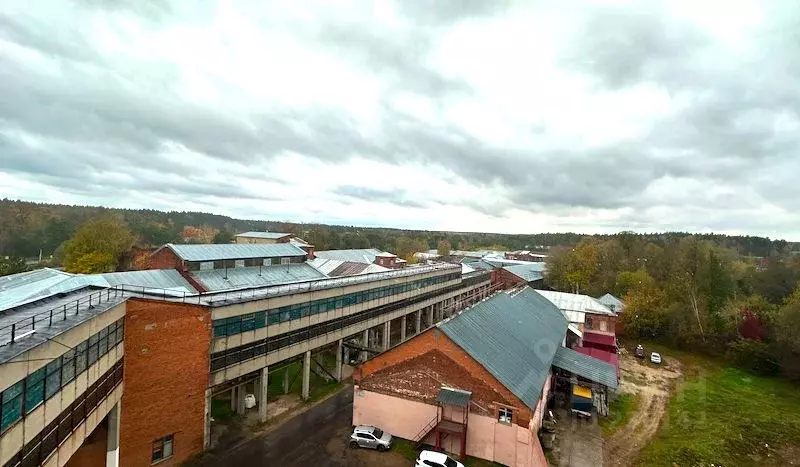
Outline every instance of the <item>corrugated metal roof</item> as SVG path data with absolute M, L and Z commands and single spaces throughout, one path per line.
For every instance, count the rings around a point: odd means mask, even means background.
M 197 271 L 191 272 L 192 277 L 205 287 L 208 291 L 214 292 L 232 289 L 287 284 L 296 282 L 326 278 L 324 274 L 305 262 L 298 264 L 276 265 L 257 267 L 232 268 Z
M 476 271 L 476 269 L 465 263 L 461 263 L 462 269 L 462 275 L 468 274 L 472 273 Z
M 440 388 L 436 401 L 442 404 L 463 407 L 467 407 L 469 404 L 472 392 L 451 388 L 443 387 Z
M 615 314 L 604 305 L 600 303 L 595 299 L 585 295 L 551 291 L 538 290 L 537 292 L 549 300 L 564 312 L 572 312 L 589 313 L 611 315 Z
M 286 237 L 292 235 L 289 233 L 265 232 L 244 232 L 246 233 L 237 234 L 236 237 L 258 238 L 267 239 L 278 239 Z
M 523 264 L 504 266 L 503 269 L 506 270 L 528 282 L 539 280 L 543 278 L 544 263 L 530 263 L 528 264 Z
M 618 314 L 620 312 L 626 307 L 623 301 L 607 292 L 606 294 L 596 300 Z
M 320 258 L 316 258 L 307 263 L 325 275 L 331 277 L 336 277 L 360 274 L 389 271 L 391 269 L 375 264 L 369 264 L 361 262 L 347 261 L 332 259 Z
M 549 373 L 553 356 L 563 340 L 568 324 L 561 312 L 548 301 L 527 288 L 512 295 L 505 293 L 496 294 L 442 323 L 438 326 L 445 334 L 483 366 L 531 409 L 535 409 L 545 380 Z
M 587 356 L 568 348 L 563 347 L 559 347 L 552 362 L 553 366 L 560 368 L 587 379 L 604 385 L 612 389 L 617 388 L 618 384 L 617 376 L 615 367 L 608 363 L 592 357 Z
M 276 243 L 274 244 L 168 244 L 155 251 L 157 252 L 164 248 L 169 248 L 184 261 L 206 261 L 280 257 L 305 256 L 306 254 L 303 250 L 289 243 Z
M 87 275 L 79 274 L 72 274 L 45 268 L 45 269 L 7 276 L 0 278 L 0 310 L 5 310 L 38 300 L 90 287 L 106 288 L 121 285 L 126 285 L 148 289 L 162 289 L 178 293 L 198 293 L 176 270 L 159 270 L 133 271 Z
M 370 249 L 356 249 L 334 250 L 327 250 L 315 252 L 316 257 L 327 259 L 333 259 L 343 261 L 350 261 L 366 263 L 374 263 L 376 256 L 390 254 L 377 249 L 372 248 Z

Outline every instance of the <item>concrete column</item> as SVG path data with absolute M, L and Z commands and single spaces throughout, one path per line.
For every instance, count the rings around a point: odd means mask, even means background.
M 363 331 L 362 344 L 365 347 L 369 348 L 369 329 Z M 368 353 L 366 351 L 362 351 L 360 356 L 360 360 L 361 362 L 365 362 L 366 361 L 368 357 Z
M 383 345 L 382 350 L 385 351 L 389 349 L 390 345 L 390 337 L 391 325 L 391 321 L 388 321 L 384 323 L 383 332 Z
M 259 416 L 261 423 L 265 423 L 267 420 L 268 376 L 268 367 L 264 367 L 261 371 L 261 376 L 259 382 L 257 386 L 259 389 L 258 400 Z
M 434 321 L 434 306 L 431 306 L 427 307 L 427 311 L 429 324 L 431 327 L 437 321 Z
M 106 467 L 119 467 L 119 441 L 120 419 L 120 402 L 117 402 L 108 414 L 108 428 L 107 437 L 106 460 Z
M 347 365 L 351 364 L 350 363 L 350 348 L 347 346 L 343 346 L 343 363 Z
M 235 413 L 237 412 L 237 388 L 235 385 L 231 390 L 231 411 Z
M 282 383 L 284 395 L 289 393 L 290 378 L 289 367 L 287 366 L 284 370 L 284 375 Z
M 236 401 L 237 406 L 236 407 L 236 413 L 240 415 L 245 414 L 246 410 L 245 405 L 246 385 L 243 384 L 239 386 L 238 385 L 236 393 L 237 394 Z
M 309 397 L 310 392 L 310 379 L 311 357 L 311 351 L 306 351 L 304 358 L 303 370 L 302 381 L 302 399 L 306 401 Z
M 334 374 L 337 381 L 342 381 L 342 365 L 343 364 L 342 360 L 343 352 L 343 340 L 339 339 L 338 341 L 336 359 L 336 368 Z
M 415 334 L 419 334 L 421 331 L 421 322 L 422 310 L 418 310 L 415 314 Z
M 406 332 L 407 322 L 406 317 L 405 315 L 401 317 L 401 342 L 404 342 L 406 339 Z
M 204 450 L 209 448 L 210 443 L 210 426 L 212 394 L 210 389 L 206 389 L 205 394 L 205 412 L 204 435 Z

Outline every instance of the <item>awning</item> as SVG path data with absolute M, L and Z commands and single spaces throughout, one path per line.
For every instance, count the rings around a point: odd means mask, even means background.
M 592 397 L 592 392 L 590 388 L 585 387 L 578 385 L 574 385 L 573 390 L 573 394 L 580 397 L 591 399 Z
M 583 343 L 589 343 L 598 344 L 606 346 L 616 346 L 616 339 L 614 334 L 607 334 L 599 333 L 591 331 L 585 331 L 583 335 Z
M 467 407 L 469 404 L 471 396 L 471 392 L 461 390 L 452 388 L 441 387 L 436 401 L 442 404 L 463 407 Z
M 611 388 L 617 388 L 618 384 L 617 372 L 615 367 L 610 364 L 592 357 L 587 356 L 568 348 L 563 347 L 559 347 L 556 352 L 553 360 L 552 365 L 591 381 L 599 383 Z

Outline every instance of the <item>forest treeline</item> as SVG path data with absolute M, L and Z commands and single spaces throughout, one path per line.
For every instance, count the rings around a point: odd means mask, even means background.
M 735 364 L 761 374 L 782 374 L 800 381 L 800 255 L 788 249 L 773 251 L 765 260 L 757 260 L 700 236 L 675 238 L 658 245 L 644 237 L 624 233 L 612 238 L 586 238 L 574 246 L 551 249 L 545 281 L 556 290 L 584 293 L 596 297 L 609 292 L 623 299 L 627 307 L 621 317 L 623 331 L 631 337 L 665 341 L 673 345 L 726 357 Z
M 362 248 L 376 248 L 390 251 L 407 259 L 416 251 L 436 249 L 441 241 L 447 241 L 452 248 L 461 250 L 489 248 L 514 250 L 577 245 L 586 235 L 574 233 L 541 233 L 521 235 L 481 233 L 446 232 L 266 221 L 247 220 L 200 212 L 170 212 L 142 209 L 111 209 L 102 207 L 44 204 L 4 199 L 0 201 L 0 256 L 32 258 L 41 254 L 46 258 L 56 253 L 86 222 L 109 216 L 116 218 L 134 237 L 136 245 L 144 248 L 158 246 L 166 243 L 203 242 L 230 242 L 233 234 L 255 230 L 266 230 L 292 233 L 315 245 L 316 250 Z M 692 237 L 713 242 L 717 246 L 734 251 L 739 255 L 765 257 L 780 255 L 800 246 L 780 240 L 749 236 L 701 235 Z M 686 233 L 639 234 L 640 240 L 662 246 L 691 235 Z M 601 239 L 614 239 L 615 235 L 595 236 Z

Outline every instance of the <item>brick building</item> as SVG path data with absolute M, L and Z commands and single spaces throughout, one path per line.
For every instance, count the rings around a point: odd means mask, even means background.
M 497 283 L 502 284 L 502 287 L 506 289 L 528 285 L 539 290 L 544 287 L 544 263 L 529 263 L 527 264 L 517 264 L 505 266 L 497 269 L 496 278 Z
M 238 413 L 245 413 L 245 396 L 252 393 L 257 400 L 256 413 L 266 421 L 266 393 L 270 372 L 298 359 L 302 364 L 302 396 L 307 398 L 310 392 L 310 371 L 314 353 L 329 347 L 338 357 L 333 373 L 341 378 L 343 348 L 351 342 L 386 350 L 485 297 L 491 284 L 488 272 L 464 276 L 456 265 L 434 265 L 337 278 L 326 277 L 303 262 L 304 252 L 290 243 L 227 245 L 168 245 L 153 254 L 154 262 L 173 269 L 137 271 L 105 275 L 75 276 L 47 269 L 5 278 L 0 306 L 0 463 L 3 467 L 80 465 L 173 466 L 208 448 L 214 428 L 210 415 L 211 404 L 218 396 L 233 403 Z

